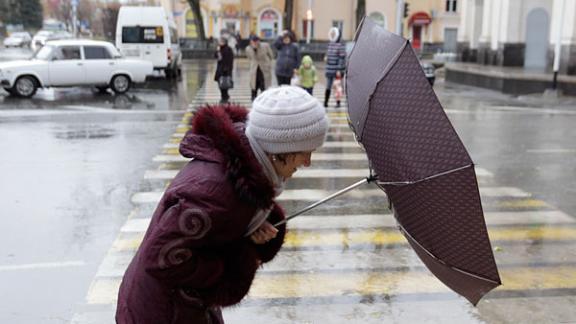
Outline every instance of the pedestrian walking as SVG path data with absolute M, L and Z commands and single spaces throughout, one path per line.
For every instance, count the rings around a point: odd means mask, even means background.
M 336 106 L 338 109 L 341 105 L 341 99 L 343 96 L 343 92 L 342 75 L 340 71 L 336 71 L 336 75 L 332 85 L 331 91 L 334 93 L 334 97 L 336 101 Z
M 295 36 L 291 31 L 285 30 L 279 38 L 275 41 L 274 46 L 277 51 L 277 58 L 275 71 L 278 85 L 289 85 L 292 77 L 300 64 L 300 55 L 298 47 L 295 43 Z
M 228 92 L 233 86 L 233 81 L 232 76 L 234 56 L 232 49 L 228 45 L 227 39 L 224 37 L 219 38 L 219 44 L 218 49 L 215 55 L 217 59 L 217 66 L 215 74 L 214 79 L 218 83 L 221 94 L 221 98 L 220 103 L 228 103 L 230 97 Z
M 328 128 L 326 113 L 317 100 L 298 87 L 285 86 L 267 90 L 256 98 L 249 113 L 245 108 L 234 105 L 205 106 L 196 112 L 192 121 L 192 129 L 187 132 L 180 145 L 180 153 L 191 160 L 173 180 L 160 200 L 140 247 L 126 271 L 119 292 L 116 320 L 119 324 L 144 324 L 223 323 L 221 308 L 239 303 L 247 293 L 260 265 L 272 260 L 282 246 L 286 231 L 285 224 L 275 228 L 273 224 L 286 218 L 274 199 L 283 191 L 285 181 L 290 178 L 298 168 L 310 166 L 312 152 L 322 145 Z
M 298 70 L 298 74 L 299 78 L 300 86 L 305 90 L 311 95 L 313 94 L 313 88 L 317 80 L 316 68 L 313 64 L 313 60 L 309 55 L 305 55 L 302 59 L 302 62 Z
M 331 94 L 332 84 L 338 70 L 343 76 L 346 66 L 346 52 L 345 45 L 341 41 L 341 37 L 339 29 L 335 27 L 332 27 L 329 32 L 329 41 L 330 39 L 325 57 L 326 66 L 325 67 L 326 87 L 324 101 L 324 107 L 328 107 L 328 103 Z
M 274 58 L 274 54 L 269 44 L 261 42 L 259 37 L 255 35 L 251 35 L 250 40 L 250 44 L 245 48 L 246 55 L 250 62 L 250 71 L 249 69 L 250 77 L 251 98 L 252 102 L 256 97 L 259 89 L 262 92 L 271 86 L 272 78 L 272 62 Z

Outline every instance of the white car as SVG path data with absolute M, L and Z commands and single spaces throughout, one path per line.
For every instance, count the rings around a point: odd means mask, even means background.
M 73 35 L 66 31 L 59 31 L 41 30 L 32 38 L 31 45 L 32 51 L 36 51 L 46 44 L 46 42 L 50 41 L 68 39 L 72 39 Z
M 124 93 L 128 91 L 133 83 L 140 83 L 145 81 L 147 76 L 153 73 L 152 63 L 142 60 L 123 58 L 116 48 L 110 43 L 102 41 L 82 40 L 61 40 L 48 42 L 29 60 L 13 61 L 0 63 L 0 85 L 11 94 L 22 97 L 30 97 L 34 95 L 39 87 L 95 86 L 102 91 L 109 87 L 116 93 Z
M 55 32 L 46 30 L 40 30 L 40 31 L 36 33 L 32 39 L 31 45 L 32 51 L 36 51 L 43 46 L 46 42 L 49 36 L 50 36 Z
M 28 32 L 15 32 L 5 39 L 4 39 L 3 43 L 5 47 L 21 47 L 30 46 L 32 37 L 31 36 Z

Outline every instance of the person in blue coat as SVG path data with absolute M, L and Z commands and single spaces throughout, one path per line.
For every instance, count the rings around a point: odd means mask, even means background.
M 285 30 L 279 38 L 275 41 L 274 46 L 277 51 L 277 58 L 275 71 L 278 83 L 278 85 L 290 85 L 290 81 L 295 72 L 300 67 L 300 53 L 297 45 L 295 42 L 295 36 L 291 31 Z

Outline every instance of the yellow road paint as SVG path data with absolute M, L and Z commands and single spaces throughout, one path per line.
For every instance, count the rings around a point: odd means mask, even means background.
M 176 128 L 176 133 L 185 133 L 192 127 L 188 126 L 180 126 Z
M 167 149 L 163 149 L 162 153 L 168 155 L 180 155 L 178 148 L 165 148 Z
M 174 144 L 179 144 L 182 140 L 182 138 L 174 138 L 174 137 L 170 139 L 169 142 L 169 143 Z
M 372 244 L 376 245 L 403 244 L 407 243 L 402 234 L 396 230 L 378 230 L 360 231 L 322 232 L 294 231 L 289 231 L 286 237 L 284 247 L 299 248 L 314 246 L 340 246 L 347 247 L 353 244 Z M 576 240 L 576 228 L 550 227 L 533 227 L 529 228 L 512 228 L 508 229 L 494 228 L 489 230 L 489 235 L 491 240 L 506 241 L 540 240 L 544 241 L 549 240 Z
M 347 117 L 347 113 L 344 111 L 339 111 L 337 112 L 328 112 L 327 115 L 329 117 Z
M 549 205 L 545 202 L 541 200 L 526 198 L 528 199 L 524 199 L 509 201 L 503 201 L 498 203 L 498 207 L 507 208 L 517 208 L 515 209 L 524 208 L 532 208 L 549 207 Z
M 128 239 L 124 239 L 118 238 L 115 241 L 112 246 L 111 251 L 136 251 L 140 245 L 143 239 L 144 233 L 142 233 L 134 237 Z
M 116 303 L 119 289 L 121 283 L 121 279 L 97 279 L 92 282 L 90 287 L 86 298 L 88 304 L 112 304 Z
M 248 295 L 253 298 L 279 298 L 302 297 L 328 297 L 382 294 L 393 294 L 449 292 L 449 288 L 445 286 L 428 271 L 386 272 L 371 271 L 371 272 L 314 273 L 291 273 L 283 274 L 279 273 L 271 275 L 258 275 Z M 541 268 L 508 268 L 500 272 L 503 285 L 496 289 L 510 291 L 538 289 L 576 288 L 576 269 L 572 267 L 543 267 Z
M 320 297 L 331 297 L 377 295 L 388 294 L 392 295 L 436 293 L 452 292 L 428 271 L 409 270 L 405 271 L 375 271 L 347 271 L 327 273 L 323 272 L 311 273 L 268 273 L 262 272 L 258 273 L 249 293 L 249 297 L 255 299 L 277 298 Z M 567 288 L 576 290 L 576 267 L 539 267 L 537 268 L 504 268 L 500 273 L 503 284 L 495 290 L 511 291 Z M 121 278 L 98 278 L 91 285 L 87 298 L 88 304 L 112 304 L 116 302 L 118 290 L 121 282 Z
M 302 231 L 294 230 L 287 233 L 283 248 L 295 248 L 318 247 L 327 246 L 347 248 L 352 245 L 365 244 L 380 245 L 403 244 L 408 244 L 403 235 L 397 230 L 387 230 L 342 231 L 338 232 L 328 231 L 323 232 L 311 231 Z M 532 227 L 528 228 L 494 228 L 489 230 L 489 235 L 492 241 L 543 241 L 566 240 L 576 240 L 576 228 L 566 227 Z M 143 232 L 140 236 L 127 239 L 117 239 L 114 243 L 112 248 L 117 251 L 135 251 L 140 244 L 143 237 Z

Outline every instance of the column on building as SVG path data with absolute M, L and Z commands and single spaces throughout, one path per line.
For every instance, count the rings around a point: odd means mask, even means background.
M 563 18 L 561 37 L 560 65 L 559 70 L 560 74 L 576 75 L 576 1 L 564 0 L 554 0 L 552 14 L 552 23 L 550 36 L 549 61 L 549 66 L 552 66 L 554 58 L 554 49 L 557 39 L 557 35 L 561 19 Z
M 484 0 L 482 11 L 482 25 L 481 32 L 478 45 L 478 58 L 477 62 L 483 64 L 492 64 L 492 53 L 490 49 L 491 34 L 492 30 L 491 28 L 492 20 L 492 10 L 493 4 L 496 0 Z
M 483 4 L 484 0 L 463 0 L 461 6 L 461 16 L 458 37 L 458 55 L 460 60 L 464 62 L 477 62 L 478 58 L 478 47 L 480 35 L 482 30 Z

